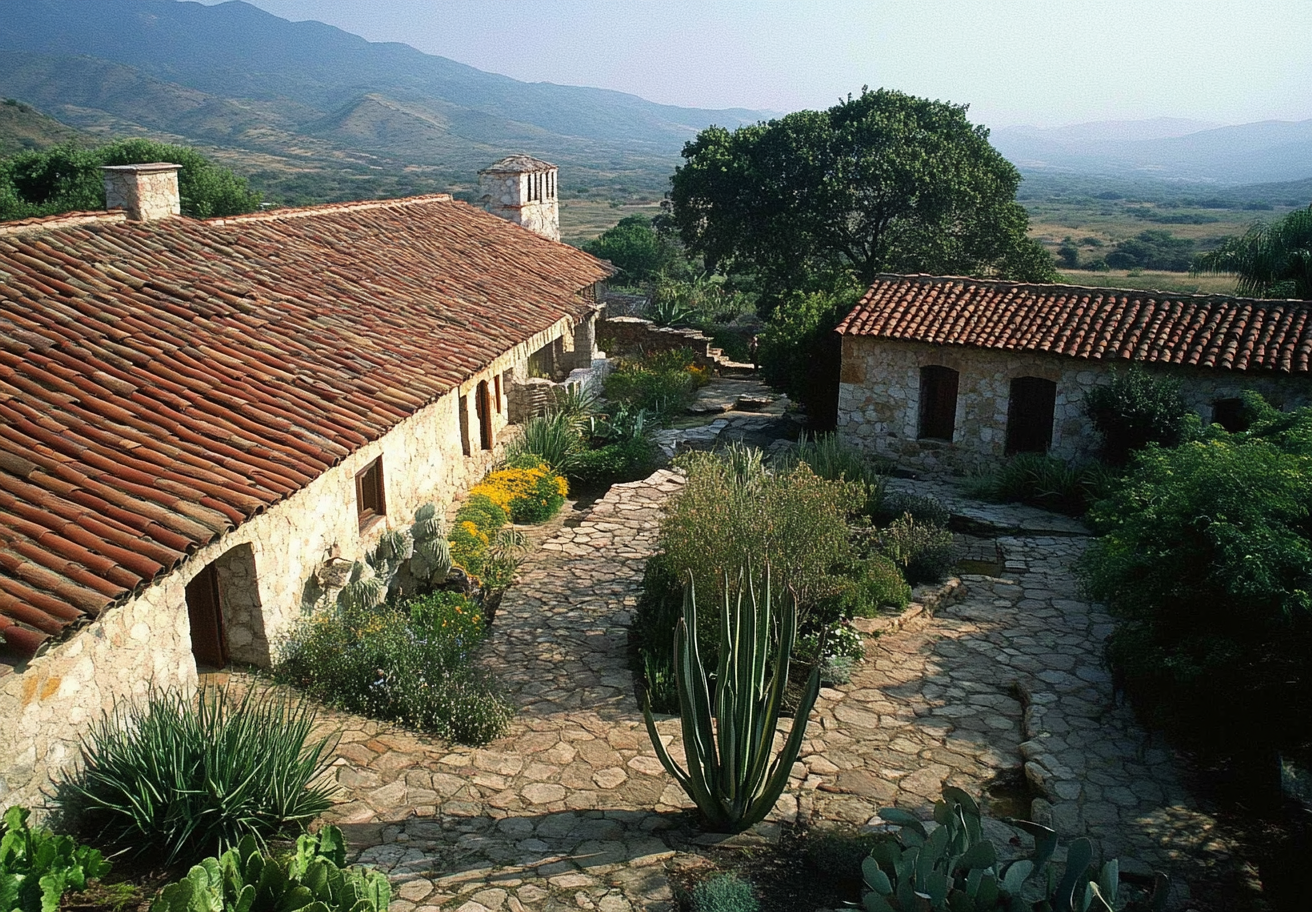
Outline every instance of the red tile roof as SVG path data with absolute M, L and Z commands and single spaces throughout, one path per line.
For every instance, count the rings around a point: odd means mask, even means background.
M 0 233 L 0 617 L 0 660 L 29 658 L 44 641 L 103 612 L 183 561 L 189 554 L 295 492 L 346 456 L 465 380 L 518 343 L 567 317 L 579 319 L 592 308 L 578 293 L 611 273 L 601 261 L 444 196 L 274 212 L 207 222 L 178 218 L 149 223 L 84 218 L 53 220 L 44 230 Z
M 1038 285 L 955 277 L 885 275 L 878 277 L 857 306 L 837 328 L 841 334 L 1012 351 L 1041 352 L 1099 361 L 1132 360 L 1139 362 L 1308 375 L 1312 353 L 1312 301 L 1266 300 L 1059 285 Z

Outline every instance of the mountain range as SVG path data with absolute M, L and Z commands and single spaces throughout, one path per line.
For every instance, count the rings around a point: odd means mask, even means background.
M 621 194 L 625 191 L 663 192 L 682 145 L 711 123 L 733 128 L 779 115 L 746 109 L 706 110 L 661 105 L 612 90 L 515 81 L 396 43 L 375 43 L 319 22 L 289 22 L 239 0 L 213 5 L 167 0 L 0 0 L 0 96 L 14 97 L 97 137 L 144 135 L 203 146 L 267 186 L 291 187 L 331 172 L 373 181 L 386 174 L 391 192 L 415 189 L 468 185 L 477 169 L 510 152 L 526 151 L 562 166 L 562 191 Z M 1011 127 L 992 131 L 993 144 L 1025 172 L 1153 177 L 1227 184 L 1299 180 L 1312 176 L 1312 120 L 1228 126 L 1165 119 L 1046 129 Z

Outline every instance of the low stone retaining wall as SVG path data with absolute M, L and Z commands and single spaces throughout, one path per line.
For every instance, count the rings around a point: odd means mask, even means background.
M 692 351 L 695 363 L 701 367 L 716 367 L 719 363 L 711 351 L 712 340 L 697 330 L 657 326 L 649 320 L 626 316 L 602 319 L 597 326 L 598 346 L 604 349 L 614 346 L 621 352 L 639 351 L 647 353 L 688 349 Z M 612 356 L 618 352 L 608 351 Z

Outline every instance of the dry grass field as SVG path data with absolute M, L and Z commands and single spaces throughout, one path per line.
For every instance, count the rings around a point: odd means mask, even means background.
M 1160 291 L 1173 293 L 1234 295 L 1236 279 L 1232 276 L 1192 276 L 1187 273 L 1131 270 L 1092 271 L 1084 270 L 1063 270 L 1059 273 L 1062 282 L 1082 286 Z

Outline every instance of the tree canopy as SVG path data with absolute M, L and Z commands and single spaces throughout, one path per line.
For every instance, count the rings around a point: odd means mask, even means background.
M 101 166 L 166 161 L 180 165 L 179 182 L 182 213 L 192 217 L 205 218 L 239 214 L 259 209 L 261 196 L 247 186 L 246 180 L 209 161 L 193 149 L 141 139 L 127 139 L 89 150 L 69 143 L 43 152 L 24 152 L 0 162 L 0 221 L 36 217 L 71 211 L 102 209 L 106 206 Z
M 1255 225 L 1242 235 L 1230 238 L 1218 248 L 1200 257 L 1194 265 L 1194 272 L 1208 274 L 1237 274 L 1239 294 L 1270 298 L 1295 298 L 1312 300 L 1312 205 L 1306 209 L 1296 210 L 1274 223 Z
M 671 218 L 689 252 L 703 256 L 709 268 L 753 271 L 781 290 L 795 290 L 829 282 L 838 274 L 850 274 L 863 284 L 882 272 L 922 272 L 1051 281 L 1056 278 L 1050 255 L 1027 236 L 1028 216 L 1015 199 L 1020 173 L 988 143 L 988 129 L 969 123 L 965 106 L 917 98 L 893 90 L 864 91 L 825 111 L 801 111 L 774 121 L 729 131 L 715 126 L 702 131 L 682 152 L 685 163 L 675 170 L 670 197 Z
M 634 284 L 648 281 L 672 266 L 679 255 L 676 244 L 656 231 L 650 219 L 642 215 L 630 215 L 596 238 L 583 244 L 582 249 L 595 256 L 608 260 L 621 270 L 621 281 Z

